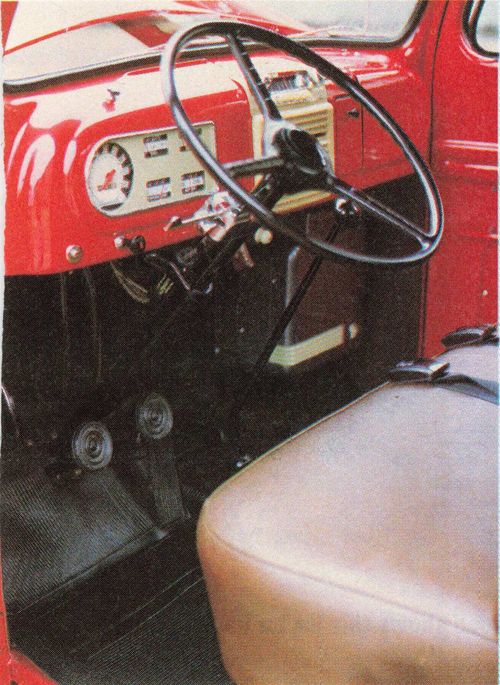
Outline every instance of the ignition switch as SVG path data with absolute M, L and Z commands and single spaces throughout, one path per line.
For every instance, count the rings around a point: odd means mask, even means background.
M 346 198 L 337 198 L 334 203 L 335 211 L 341 216 L 345 218 L 356 218 L 360 217 L 361 213 L 360 209 L 355 203 L 350 200 Z
M 142 235 L 138 235 L 131 239 L 129 239 L 121 235 L 114 238 L 114 242 L 116 249 L 129 249 L 133 255 L 138 255 L 144 253 L 146 249 L 146 240 Z

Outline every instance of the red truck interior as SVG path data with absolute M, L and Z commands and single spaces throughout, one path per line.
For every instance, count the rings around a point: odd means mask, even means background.
M 306 248 L 322 240 L 360 255 L 380 255 L 386 260 L 412 251 L 406 239 L 373 215 L 307 187 L 300 175 L 302 196 L 290 171 L 288 194 L 266 224 L 264 208 L 250 233 L 200 248 L 200 212 L 231 213 L 223 182 L 217 182 L 193 152 L 199 139 L 225 167 L 258 156 L 259 111 L 252 90 L 229 51 L 209 41 L 186 51 L 175 66 L 175 80 L 186 113 L 193 125 L 193 141 L 181 126 L 160 53 L 168 36 L 155 11 L 115 16 L 108 21 L 144 45 L 144 56 L 88 69 L 33 76 L 45 49 L 43 41 L 12 51 L 6 42 L 18 2 L 1 2 L 4 55 L 5 270 L 2 379 L 2 621 L 0 625 L 0 685 L 126 685 L 231 683 L 222 662 L 195 542 L 196 519 L 206 498 L 231 475 L 276 444 L 347 404 L 386 379 L 387 370 L 401 359 L 443 352 L 441 339 L 450 329 L 497 320 L 497 56 L 478 45 L 474 33 L 483 3 L 437 0 L 417 3 L 406 33 L 392 43 L 304 37 L 304 45 L 359 84 L 399 125 L 433 173 L 444 213 L 444 237 L 432 258 L 394 267 L 326 259 Z M 271 39 L 271 46 L 253 45 L 251 55 L 287 116 L 306 131 L 312 156 L 325 148 L 338 178 L 400 214 L 412 227 L 433 225 L 433 206 L 402 150 L 367 109 L 340 84 L 318 77 L 315 68 L 280 50 Z M 296 24 L 267 20 L 232 2 L 183 0 L 171 15 L 249 22 L 283 36 L 297 31 Z M 105 196 L 119 176 L 123 193 L 106 205 Z M 300 294 L 293 318 L 283 318 Z M 254 182 L 247 178 L 241 185 L 250 192 Z

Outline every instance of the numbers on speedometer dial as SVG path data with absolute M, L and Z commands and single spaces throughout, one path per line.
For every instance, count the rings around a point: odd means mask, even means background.
M 87 179 L 87 185 L 91 201 L 97 209 L 110 211 L 121 207 L 127 199 L 131 190 L 133 178 L 133 167 L 130 157 L 124 149 L 115 143 L 105 143 L 96 152 L 91 163 Z

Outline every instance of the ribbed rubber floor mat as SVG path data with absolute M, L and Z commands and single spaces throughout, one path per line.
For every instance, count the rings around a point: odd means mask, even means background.
M 156 535 L 152 521 L 142 508 L 138 507 L 111 469 L 103 469 L 98 472 L 88 473 L 81 480 L 59 483 L 48 478 L 42 470 L 2 483 L 1 504 L 2 550 L 5 599 L 11 613 L 24 608 L 105 560 L 120 552 L 128 553 Z
M 131 632 L 99 652 L 86 662 L 87 673 L 79 674 L 77 678 L 62 681 L 63 685 L 169 685 L 227 684 L 231 682 L 222 667 L 206 593 L 201 579 L 198 579 L 171 603 L 156 613 Z
M 193 529 L 188 534 L 178 533 L 106 569 L 68 593 L 66 599 L 60 596 L 36 611 L 14 620 L 10 627 L 14 643 L 61 685 L 232 685 L 222 665 L 207 597 L 196 558 Z

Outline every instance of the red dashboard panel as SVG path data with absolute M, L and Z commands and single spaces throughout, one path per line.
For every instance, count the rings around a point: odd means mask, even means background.
M 115 248 L 115 236 L 133 237 L 142 234 L 149 250 L 197 236 L 195 226 L 186 226 L 165 232 L 164 228 L 173 215 L 188 216 L 202 204 L 200 199 L 157 207 L 123 216 L 106 216 L 92 205 L 86 189 L 85 169 L 90 153 L 101 140 L 140 131 L 162 129 L 176 125 L 163 98 L 159 68 L 152 67 L 120 72 L 42 89 L 32 93 L 7 95 L 5 102 L 7 193 L 5 265 L 7 274 L 48 274 L 82 267 L 127 256 Z M 411 46 L 422 41 L 418 30 L 403 46 L 384 50 L 371 48 L 364 50 L 322 49 L 323 55 L 354 76 L 374 94 L 399 122 L 423 153 L 427 154 L 430 113 L 430 89 L 425 77 L 425 46 L 418 52 Z M 185 62 L 178 70 L 179 87 L 192 121 L 213 121 L 217 156 L 223 162 L 253 157 L 251 108 L 246 90 L 234 77 L 228 59 Z M 358 187 L 368 187 L 409 173 L 409 166 L 382 128 L 364 112 L 358 117 L 350 115 L 351 105 L 337 86 L 328 86 L 328 99 L 334 104 L 334 164 L 339 176 Z M 67 259 L 68 250 L 76 246 L 80 255 L 76 264 Z M 435 21 L 431 11 L 424 21 Z M 298 63 L 291 61 L 291 68 L 298 68 Z
M 157 69 L 115 76 L 104 82 L 51 92 L 43 92 L 32 98 L 17 98 L 7 104 L 7 118 L 16 119 L 17 111 L 29 112 L 29 118 L 16 130 L 7 131 L 7 145 L 11 133 L 12 143 L 7 155 L 7 212 L 6 267 L 8 273 L 48 273 L 71 268 L 66 258 L 67 245 L 80 245 L 83 251 L 81 266 L 119 257 L 112 238 L 118 234 L 135 235 L 140 231 L 146 238 L 148 247 L 155 248 L 194 236 L 194 229 L 188 227 L 166 234 L 163 229 L 173 211 L 162 207 L 122 217 L 110 217 L 99 212 L 90 202 L 85 183 L 85 165 L 93 147 L 100 140 L 147 129 L 161 129 L 175 124 L 163 100 L 159 74 Z M 225 161 L 251 155 L 250 119 L 245 94 L 231 81 L 221 84 L 218 91 L 205 92 L 187 102 L 186 106 L 196 122 L 202 112 L 203 119 L 216 122 L 216 143 L 220 160 Z M 113 112 L 107 109 L 108 88 L 121 92 Z M 191 213 L 200 202 L 174 208 L 177 212 Z

